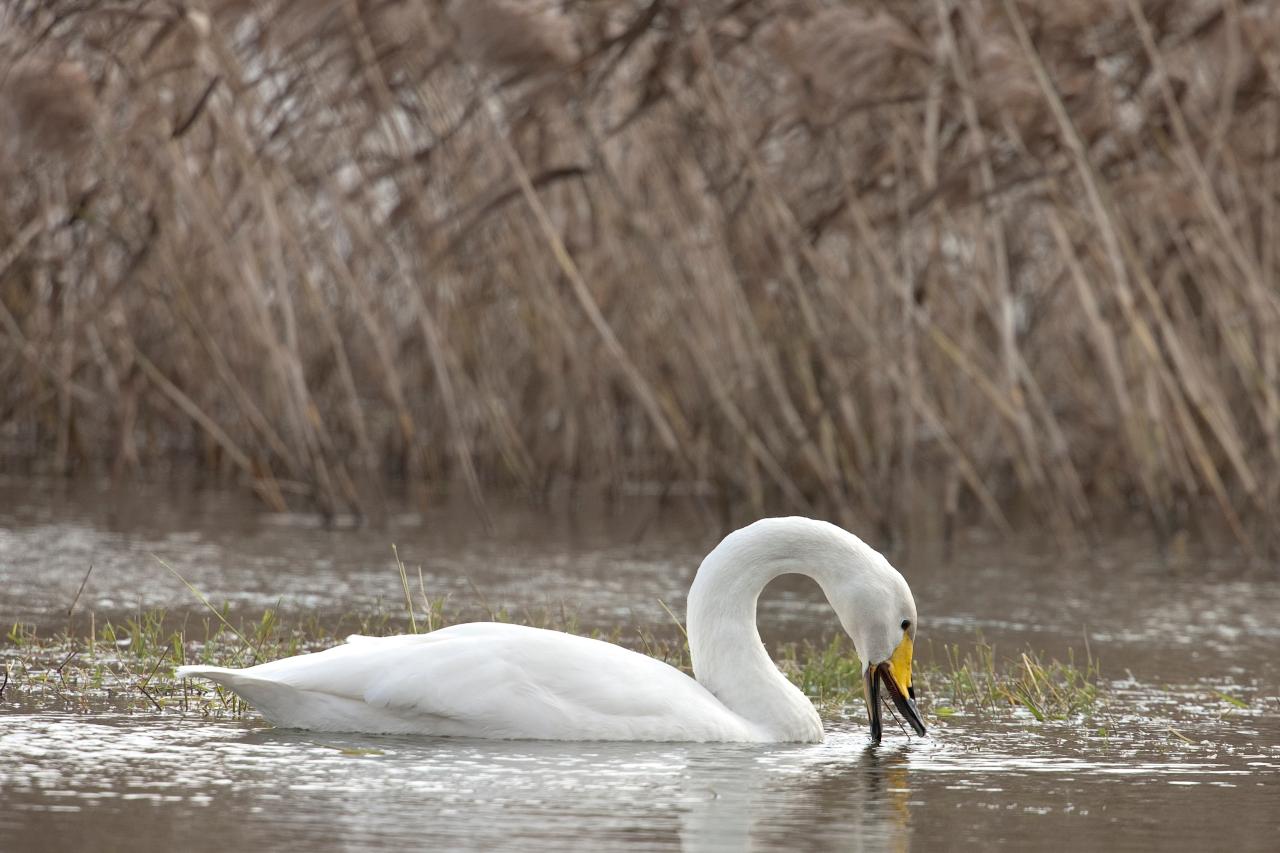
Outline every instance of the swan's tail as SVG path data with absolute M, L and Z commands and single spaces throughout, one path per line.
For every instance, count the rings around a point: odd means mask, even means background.
M 424 731 L 414 717 L 406 718 L 393 709 L 374 706 L 357 697 L 336 695 L 320 689 L 301 689 L 239 669 L 201 665 L 177 667 L 176 674 L 179 678 L 203 678 L 219 683 L 256 708 L 268 721 L 282 727 L 342 732 L 347 731 L 398 733 Z
M 283 684 L 246 674 L 246 670 L 206 665 L 190 665 L 176 668 L 176 676 L 181 679 L 198 678 L 211 680 L 229 689 L 245 701 L 256 708 L 269 720 L 277 725 L 311 727 L 297 720 L 297 706 L 306 707 L 305 693 Z
M 199 678 L 205 678 L 226 685 L 231 686 L 240 674 L 241 670 L 223 667 L 203 665 L 188 665 L 178 667 L 175 672 L 178 679 Z
M 200 678 L 215 682 L 230 690 L 262 711 L 267 712 L 276 704 L 281 690 L 292 692 L 289 688 L 284 688 L 271 682 L 245 675 L 244 670 L 208 665 L 189 665 L 177 667 L 175 674 L 179 679 Z

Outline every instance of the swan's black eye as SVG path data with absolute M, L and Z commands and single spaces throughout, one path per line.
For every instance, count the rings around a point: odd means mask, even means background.
M 904 619 L 901 624 L 901 627 L 904 631 L 909 629 L 911 625 L 911 621 L 908 619 Z

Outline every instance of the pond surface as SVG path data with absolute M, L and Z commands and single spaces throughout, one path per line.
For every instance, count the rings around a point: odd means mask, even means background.
M 1058 656 L 1085 646 L 1102 661 L 1105 719 L 1039 723 L 1020 713 L 958 714 L 936 723 L 927 739 L 906 738 L 890 726 L 883 747 L 869 750 L 860 707 L 829 721 L 827 742 L 811 746 L 563 744 L 340 736 L 278 731 L 253 722 L 98 712 L 61 714 L 23 700 L 17 685 L 0 698 L 0 850 L 172 849 L 594 849 L 623 846 L 645 849 L 985 849 L 999 842 L 1017 849 L 1275 849 L 1280 815 L 1280 569 L 1227 554 L 1178 554 L 1162 560 L 1146 542 L 1135 541 L 1064 555 L 1047 542 L 1000 548 L 971 543 L 949 562 L 925 544 L 891 557 L 911 583 L 920 610 L 920 658 L 981 635 L 1009 654 L 1027 645 Z M 336 620 L 342 613 L 404 610 L 391 544 L 432 595 L 449 595 L 451 612 L 481 619 L 489 609 L 574 615 L 584 627 L 673 630 L 659 598 L 679 613 L 696 565 L 719 536 L 698 512 L 657 510 L 640 500 L 549 517 L 527 508 L 498 509 L 494 531 L 482 534 L 463 511 L 446 507 L 397 516 L 382 529 L 322 529 L 312 517 L 262 514 L 239 496 L 214 493 L 60 491 L 44 483 L 0 482 L 0 625 L 31 623 L 44 635 L 67 628 L 67 610 L 93 565 L 71 618 L 79 631 L 153 607 L 200 615 L 191 593 L 155 560 L 167 561 L 213 601 L 253 615 L 267 606 Z M 838 627 L 814 584 L 784 577 L 767 590 L 759 612 L 765 641 L 827 637 Z

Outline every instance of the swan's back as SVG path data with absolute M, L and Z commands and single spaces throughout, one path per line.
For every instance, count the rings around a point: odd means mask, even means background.
M 206 677 L 229 687 L 277 725 L 317 730 L 404 733 L 493 738 L 577 740 L 745 741 L 762 739 L 752 726 L 728 709 L 696 681 L 661 661 L 600 641 L 559 632 L 499 623 L 468 623 L 425 634 L 377 638 L 354 636 L 345 644 L 317 653 L 292 657 L 242 669 L 193 666 L 179 669 L 180 677 Z

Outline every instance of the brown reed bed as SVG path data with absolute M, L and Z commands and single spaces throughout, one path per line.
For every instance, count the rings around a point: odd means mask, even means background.
M 892 535 L 912 534 L 925 518 L 1005 529 L 1032 523 L 1074 540 L 1138 512 L 1159 536 L 1221 528 L 1250 548 L 1273 530 L 1280 501 L 1280 226 L 1280 10 L 1267 2 L 919 0 L 895 3 L 435 0 L 9 1 L 0 14 L 0 462 L 6 470 L 154 475 L 184 466 L 255 489 L 267 505 L 376 513 L 388 484 L 458 484 L 482 507 L 486 490 L 514 487 L 540 497 L 564 483 L 699 489 L 751 507 L 825 513 Z

